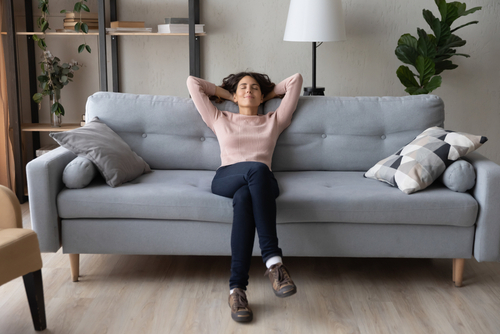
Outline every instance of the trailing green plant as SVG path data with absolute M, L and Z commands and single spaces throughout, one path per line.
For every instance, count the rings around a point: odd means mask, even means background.
M 50 15 L 49 10 L 48 11 L 49 5 L 48 0 L 39 0 L 39 3 L 38 8 L 41 9 L 41 16 L 38 18 L 37 23 L 38 28 L 40 29 L 43 34 L 46 30 L 50 29 L 48 19 L 47 21 L 47 16 Z M 45 50 L 47 46 L 44 38 L 39 38 L 36 34 L 34 35 L 33 36 L 35 41 L 37 42 L 40 49 Z
M 75 24 L 74 30 L 77 32 L 82 32 L 86 34 L 88 34 L 88 30 L 89 30 L 87 23 L 83 22 L 82 23 L 81 12 L 83 10 L 87 12 L 91 12 L 90 11 L 89 7 L 83 3 L 88 1 L 86 0 L 82 0 L 75 3 L 73 11 L 61 10 L 60 14 L 61 13 L 74 12 L 79 14 L 79 22 Z M 91 53 L 91 49 L 89 45 L 86 42 L 84 37 L 84 43 L 79 46 L 78 48 L 78 52 L 80 53 L 85 50 L 87 50 L 87 52 Z
M 39 48 L 43 51 L 40 64 L 41 70 L 41 75 L 37 77 L 42 89 L 42 93 L 35 93 L 32 98 L 38 104 L 40 109 L 44 96 L 53 96 L 55 100 L 51 107 L 51 112 L 64 117 L 65 111 L 63 106 L 60 102 L 60 90 L 71 81 L 74 76 L 74 72 L 78 70 L 83 65 L 73 60 L 68 63 L 62 63 L 58 57 L 53 56 L 47 48 L 46 40 L 34 34 L 33 39 L 37 44 Z M 47 17 L 49 14 L 49 0 L 39 0 L 39 4 L 38 8 L 41 9 L 41 15 L 37 22 L 38 27 L 43 33 L 51 29 Z M 89 11 L 87 6 L 82 2 L 88 0 L 83 0 L 76 3 L 74 8 L 82 9 Z M 82 52 L 84 48 L 90 53 L 91 51 L 89 45 L 83 44 L 79 48 L 79 52 Z M 87 26 L 86 31 L 81 30 L 86 33 L 89 31 Z M 80 24 L 78 29 L 82 29 L 82 25 Z
M 400 37 L 395 52 L 398 59 L 406 64 L 412 65 L 416 69 L 417 75 L 407 66 L 402 65 L 397 69 L 396 73 L 402 84 L 406 87 L 405 91 L 411 95 L 426 94 L 431 92 L 441 86 L 442 78 L 439 74 L 446 70 L 451 70 L 459 67 L 449 59 L 453 56 L 471 57 L 468 54 L 456 53 L 456 48 L 466 45 L 466 41 L 452 33 L 457 30 L 469 25 L 478 23 L 478 21 L 472 21 L 452 29 L 451 28 L 452 23 L 459 18 L 473 13 L 483 7 L 475 7 L 466 11 L 466 3 L 454 2 L 447 3 L 446 0 L 434 0 L 437 6 L 441 15 L 441 19 L 436 18 L 431 11 L 424 9 L 423 14 L 424 19 L 429 25 L 432 30 L 433 34 L 429 34 L 423 29 L 417 28 L 418 39 L 410 34 L 405 34 Z
M 37 25 L 43 34 L 47 30 L 51 30 L 47 16 L 50 15 L 49 10 L 49 0 L 38 0 L 38 7 L 41 11 L 42 14 L 37 21 Z M 83 3 L 88 1 L 86 0 L 82 0 L 75 3 L 73 12 L 79 13 L 79 21 L 74 28 L 76 32 L 81 32 L 87 35 L 89 29 L 87 24 L 82 21 L 81 14 L 81 9 L 87 12 L 91 12 L 90 11 L 89 7 Z M 86 43 L 85 36 L 84 38 L 84 43 L 78 46 L 78 50 L 79 54 L 85 50 L 91 54 L 91 47 Z M 34 35 L 37 39 L 35 40 L 38 41 L 38 46 L 42 49 L 46 48 L 45 39 Z M 72 11 L 63 10 L 59 13 L 65 13 Z

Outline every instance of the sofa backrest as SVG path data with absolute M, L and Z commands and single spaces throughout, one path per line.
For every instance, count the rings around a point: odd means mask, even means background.
M 272 171 L 321 170 L 365 171 L 378 161 L 392 154 L 411 141 L 421 132 L 430 126 L 444 126 L 444 104 L 439 97 L 432 95 L 398 97 L 300 97 L 291 125 L 283 132 L 278 140 L 273 158 Z M 154 169 L 189 169 L 216 170 L 220 165 L 220 150 L 216 137 L 202 120 L 191 99 L 169 96 L 142 95 L 122 93 L 98 92 L 89 97 L 86 107 L 87 121 L 97 116 L 124 139 L 136 153 L 140 156 Z M 265 103 L 263 113 L 276 110 L 282 100 L 274 99 Z M 227 101 L 217 106 L 220 110 L 237 112 L 237 106 Z

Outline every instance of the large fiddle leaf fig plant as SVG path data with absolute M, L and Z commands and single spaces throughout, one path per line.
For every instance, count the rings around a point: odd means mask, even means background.
M 473 13 L 482 7 L 475 7 L 466 11 L 466 3 L 454 2 L 447 3 L 446 0 L 434 0 L 437 6 L 442 19 L 436 18 L 431 11 L 424 9 L 423 14 L 424 19 L 429 25 L 432 30 L 433 34 L 429 34 L 423 29 L 417 28 L 418 39 L 410 34 L 405 34 L 400 37 L 395 53 L 398 59 L 404 63 L 413 66 L 417 72 L 416 74 L 407 66 L 401 65 L 396 72 L 398 77 L 402 84 L 406 87 L 405 91 L 411 95 L 426 94 L 431 92 L 441 86 L 442 78 L 439 74 L 446 70 L 450 70 L 459 67 L 449 59 L 453 56 L 471 57 L 468 54 L 456 53 L 456 48 L 466 45 L 466 41 L 452 33 L 457 30 L 469 25 L 478 23 L 478 21 L 472 21 L 452 29 L 451 25 L 459 18 Z

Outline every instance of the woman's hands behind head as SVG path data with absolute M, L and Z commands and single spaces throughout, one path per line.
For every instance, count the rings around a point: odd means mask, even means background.
M 233 96 L 230 92 L 223 88 L 219 86 L 216 86 L 216 95 L 214 98 L 215 102 L 220 104 L 221 103 L 225 101 L 223 100 L 228 100 L 232 101 L 233 100 Z
M 271 92 L 267 94 L 264 98 L 263 103 L 274 98 L 278 98 L 282 99 L 285 95 L 284 94 L 282 95 L 278 95 L 273 91 L 271 91 Z

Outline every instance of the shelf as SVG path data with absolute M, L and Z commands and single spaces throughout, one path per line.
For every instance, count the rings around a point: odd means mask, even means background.
M 45 123 L 24 123 L 21 127 L 22 132 L 23 131 L 36 132 L 36 131 L 41 132 L 56 132 L 67 131 L 79 128 L 81 124 L 75 123 L 69 123 L 65 124 L 63 123 L 61 127 L 53 127 L 49 124 Z
M 106 35 L 113 36 L 171 36 L 189 36 L 189 33 L 160 33 L 138 32 L 107 32 Z M 52 35 L 50 36 L 57 35 L 90 35 L 97 36 L 100 34 L 97 32 L 89 32 L 88 34 L 73 32 L 51 32 L 47 33 L 37 32 L 17 32 L 16 35 Z M 207 33 L 196 33 L 195 36 L 205 36 Z
M 107 35 L 117 35 L 115 36 L 124 35 L 138 35 L 157 36 L 189 36 L 189 34 L 187 33 L 157 33 L 137 32 L 107 32 Z M 195 36 L 204 36 L 207 34 L 205 33 L 196 33 Z
M 79 32 L 80 33 L 74 32 L 47 32 L 45 33 L 41 32 L 16 32 L 17 35 L 36 35 L 34 34 L 41 35 L 93 35 L 97 36 L 100 34 L 97 32 L 90 32 L 87 34 Z

